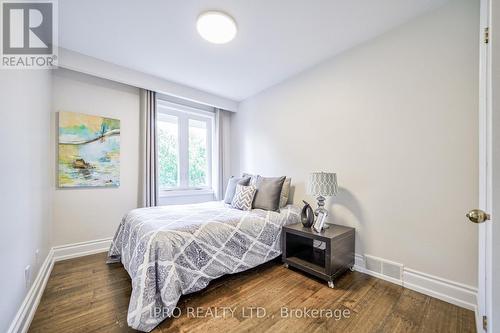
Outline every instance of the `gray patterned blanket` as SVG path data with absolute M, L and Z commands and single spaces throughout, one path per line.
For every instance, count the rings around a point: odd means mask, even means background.
M 222 202 L 209 202 L 200 204 L 152 207 L 132 210 L 123 218 L 114 237 L 108 256 L 108 263 L 122 262 L 132 281 L 132 293 L 129 305 L 127 320 L 129 326 L 135 329 L 148 332 L 166 318 L 171 316 L 181 295 L 198 291 L 206 287 L 210 281 L 223 275 L 240 272 L 259 265 L 280 255 L 281 226 L 300 222 L 300 209 L 292 205 L 284 207 L 280 213 L 260 210 L 242 211 L 231 208 Z

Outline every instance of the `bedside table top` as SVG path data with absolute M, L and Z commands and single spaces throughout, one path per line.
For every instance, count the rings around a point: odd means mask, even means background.
M 322 238 L 326 238 L 331 239 L 336 238 L 345 234 L 353 231 L 355 228 L 340 225 L 332 224 L 328 224 L 330 228 L 322 230 L 323 231 L 319 233 L 312 228 L 307 228 L 302 225 L 302 223 L 297 223 L 295 224 L 287 225 L 283 227 L 283 228 L 298 234 L 301 234 L 305 236 L 318 236 Z

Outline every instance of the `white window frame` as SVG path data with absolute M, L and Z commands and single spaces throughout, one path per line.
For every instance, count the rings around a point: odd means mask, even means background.
M 178 174 L 179 186 L 170 188 L 162 187 L 159 188 L 160 196 L 181 196 L 190 195 L 213 194 L 212 177 L 212 172 L 214 168 L 213 164 L 214 162 L 212 154 L 215 150 L 213 146 L 215 134 L 215 113 L 158 99 L 157 104 L 157 109 L 158 117 L 157 121 L 161 121 L 162 114 L 174 116 L 178 118 Z M 207 185 L 197 187 L 189 186 L 189 119 L 205 122 L 207 127 Z

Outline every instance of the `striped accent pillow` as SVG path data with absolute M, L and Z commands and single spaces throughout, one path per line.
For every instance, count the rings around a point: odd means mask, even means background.
M 256 191 L 256 187 L 252 185 L 246 186 L 237 184 L 236 191 L 231 204 L 232 207 L 238 209 L 246 211 L 251 210 L 254 198 Z

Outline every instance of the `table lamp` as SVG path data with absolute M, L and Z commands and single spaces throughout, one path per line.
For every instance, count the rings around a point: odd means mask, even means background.
M 310 174 L 308 183 L 307 184 L 307 194 L 312 196 L 316 196 L 318 203 L 318 207 L 315 211 L 315 215 L 318 216 L 318 214 L 322 213 L 326 216 L 328 215 L 328 211 L 324 208 L 325 202 L 325 196 L 333 196 L 337 194 L 338 190 L 337 178 L 336 173 L 318 172 L 314 172 Z

